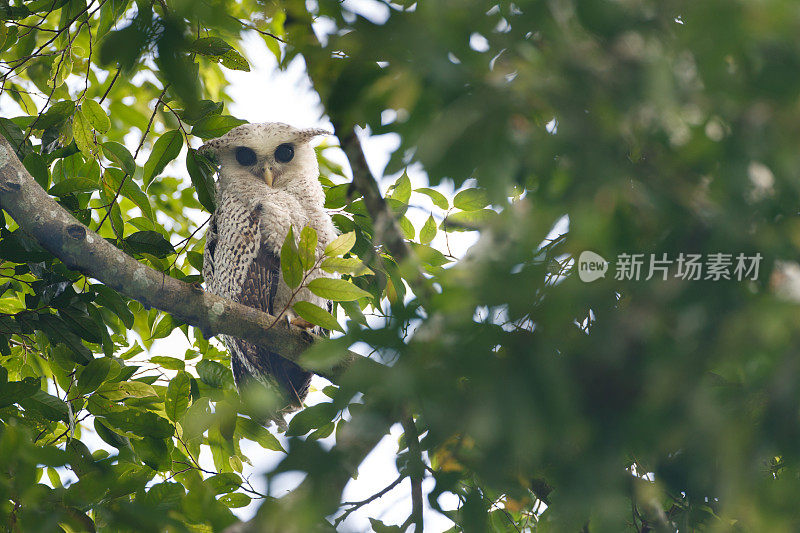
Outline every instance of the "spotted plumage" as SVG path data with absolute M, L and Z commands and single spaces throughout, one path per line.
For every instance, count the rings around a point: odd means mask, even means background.
M 292 306 L 296 301 L 305 300 L 325 308 L 331 304 L 303 288 L 296 295 L 284 282 L 280 268 L 280 249 L 291 226 L 296 237 L 305 225 L 314 228 L 318 236 L 317 256 L 336 236 L 336 231 L 324 207 L 324 194 L 318 178 L 319 171 L 315 153 L 308 141 L 326 131 L 314 129 L 301 130 L 279 122 L 238 126 L 223 136 L 206 143 L 201 150 L 214 155 L 220 167 L 216 190 L 217 206 L 206 234 L 203 274 L 209 291 L 272 314 L 290 319 L 295 317 Z M 252 380 L 277 388 L 283 395 L 290 409 L 299 407 L 307 393 L 312 374 L 275 353 L 235 338 L 223 336 L 230 353 L 234 379 L 239 389 Z M 328 275 L 317 269 L 306 280 Z M 321 328 L 313 328 L 315 333 L 322 334 Z

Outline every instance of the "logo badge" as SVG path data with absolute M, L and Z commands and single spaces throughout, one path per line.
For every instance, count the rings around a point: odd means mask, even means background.
M 588 283 L 596 280 L 600 278 L 604 278 L 609 266 L 609 264 L 603 257 L 596 253 L 587 250 L 581 253 L 578 260 L 578 274 L 581 281 Z

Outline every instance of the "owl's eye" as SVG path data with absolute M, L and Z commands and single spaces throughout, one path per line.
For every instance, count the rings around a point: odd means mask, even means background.
M 247 147 L 237 147 L 235 151 L 235 156 L 238 163 L 244 166 L 251 166 L 256 163 L 257 159 L 255 152 L 251 149 Z
M 293 144 L 285 143 L 277 147 L 274 154 L 276 160 L 282 163 L 286 163 L 292 160 L 294 156 L 294 149 L 292 145 Z

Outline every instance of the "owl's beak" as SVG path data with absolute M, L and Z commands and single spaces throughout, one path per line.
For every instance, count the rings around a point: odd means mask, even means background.
M 267 184 L 271 187 L 273 184 L 273 176 L 272 172 L 269 167 L 265 167 L 264 172 L 264 179 Z

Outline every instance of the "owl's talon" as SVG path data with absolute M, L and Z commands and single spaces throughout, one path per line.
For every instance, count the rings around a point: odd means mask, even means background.
M 300 317 L 295 317 L 290 320 L 290 324 L 306 329 L 310 329 L 316 327 L 315 325 L 311 323 Z

